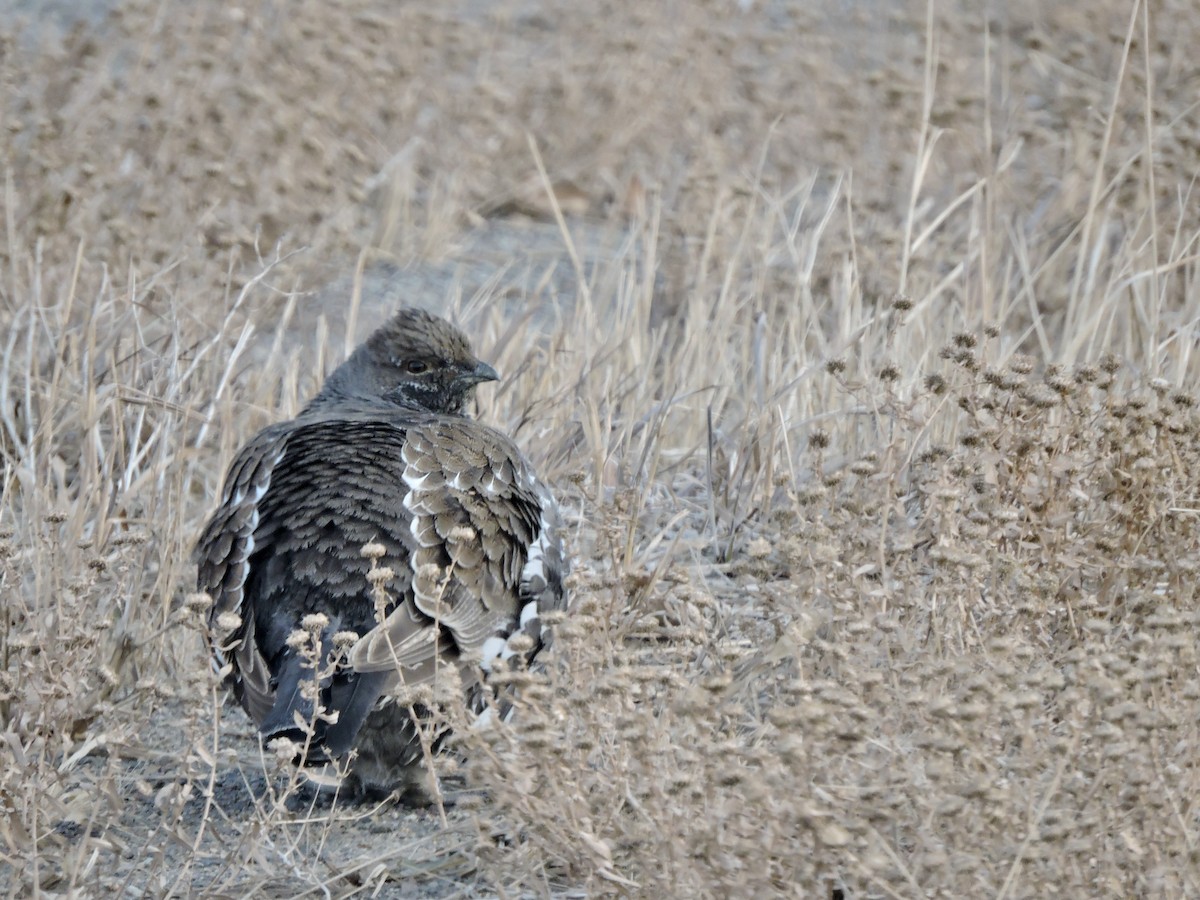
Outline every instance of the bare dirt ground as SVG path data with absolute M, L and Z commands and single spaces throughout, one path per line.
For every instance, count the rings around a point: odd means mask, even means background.
M 1199 896 L 1200 714 L 1196 589 L 1200 419 L 1195 396 L 1199 302 L 1200 16 L 1190 2 L 800 3 L 303 2 L 0 5 L 0 145 L 4 159 L 0 252 L 0 498 L 0 887 L 12 896 L 1043 896 Z M 571 525 L 573 608 L 546 673 L 521 673 L 521 706 L 512 724 L 476 731 L 450 697 L 442 714 L 460 738 L 437 764 L 447 801 L 428 809 L 340 802 L 300 787 L 291 767 L 264 755 L 241 711 L 225 707 L 204 653 L 189 550 L 233 453 L 258 427 L 294 413 L 346 351 L 400 303 L 454 316 L 505 379 L 480 397 L 478 416 L 513 432 L 564 502 Z

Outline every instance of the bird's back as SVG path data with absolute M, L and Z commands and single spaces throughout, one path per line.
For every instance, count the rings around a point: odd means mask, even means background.
M 411 516 L 402 502 L 404 496 L 402 451 L 410 422 L 400 419 L 334 417 L 324 416 L 314 422 L 299 421 L 287 438 L 286 450 L 273 471 L 269 487 L 258 503 L 258 521 L 254 530 L 255 547 L 245 601 L 259 610 L 280 608 L 288 613 L 315 612 L 344 616 L 347 628 L 373 626 L 374 609 L 366 576 L 371 564 L 361 551 L 369 543 L 383 544 L 388 560 L 406 564 L 412 555 Z M 409 565 L 395 567 L 396 576 L 387 585 L 390 595 L 399 600 L 407 597 L 410 589 Z M 294 596 L 310 596 L 312 608 L 306 609 L 288 599 Z

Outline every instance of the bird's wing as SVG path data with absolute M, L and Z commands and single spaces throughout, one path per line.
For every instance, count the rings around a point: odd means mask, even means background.
M 213 650 L 219 667 L 232 662 L 243 700 L 254 719 L 259 722 L 272 705 L 271 674 L 255 639 L 255 618 L 243 609 L 244 594 L 260 518 L 259 504 L 269 489 L 274 469 L 286 452 L 289 430 L 286 424 L 265 429 L 247 444 L 235 459 L 226 477 L 221 504 L 208 522 L 197 543 L 198 589 L 209 594 L 213 600 L 209 618 L 209 631 L 213 638 Z M 227 628 L 225 614 L 234 614 L 240 621 Z
M 500 433 L 466 419 L 444 419 L 410 428 L 402 450 L 404 494 L 403 505 L 411 515 L 414 608 L 402 603 L 350 651 L 350 664 L 361 673 L 393 669 L 409 647 L 431 646 L 439 634 L 450 633 L 463 658 L 480 661 L 489 643 L 502 642 L 532 615 L 522 608 L 530 599 L 522 589 L 532 551 L 546 530 L 545 493 L 516 447 Z M 440 627 L 430 628 L 430 619 Z

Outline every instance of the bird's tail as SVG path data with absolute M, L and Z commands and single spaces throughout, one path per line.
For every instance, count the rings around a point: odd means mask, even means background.
M 317 689 L 312 687 L 317 675 L 310 661 L 290 647 L 284 651 L 284 658 L 278 672 L 274 704 L 258 728 L 265 744 L 280 738 L 287 738 L 308 749 L 297 761 L 306 765 L 320 765 L 342 757 L 350 750 L 361 727 L 378 700 L 386 684 L 386 672 L 360 674 L 339 668 L 323 676 Z M 331 634 L 322 634 L 321 659 L 329 661 L 332 648 Z

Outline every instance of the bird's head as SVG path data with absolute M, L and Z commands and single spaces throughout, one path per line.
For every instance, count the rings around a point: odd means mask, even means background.
M 374 332 L 326 381 L 313 406 L 344 400 L 381 401 L 399 406 L 447 414 L 461 414 L 479 383 L 499 379 L 496 370 L 473 355 L 465 334 L 445 320 L 421 309 L 404 309 Z

